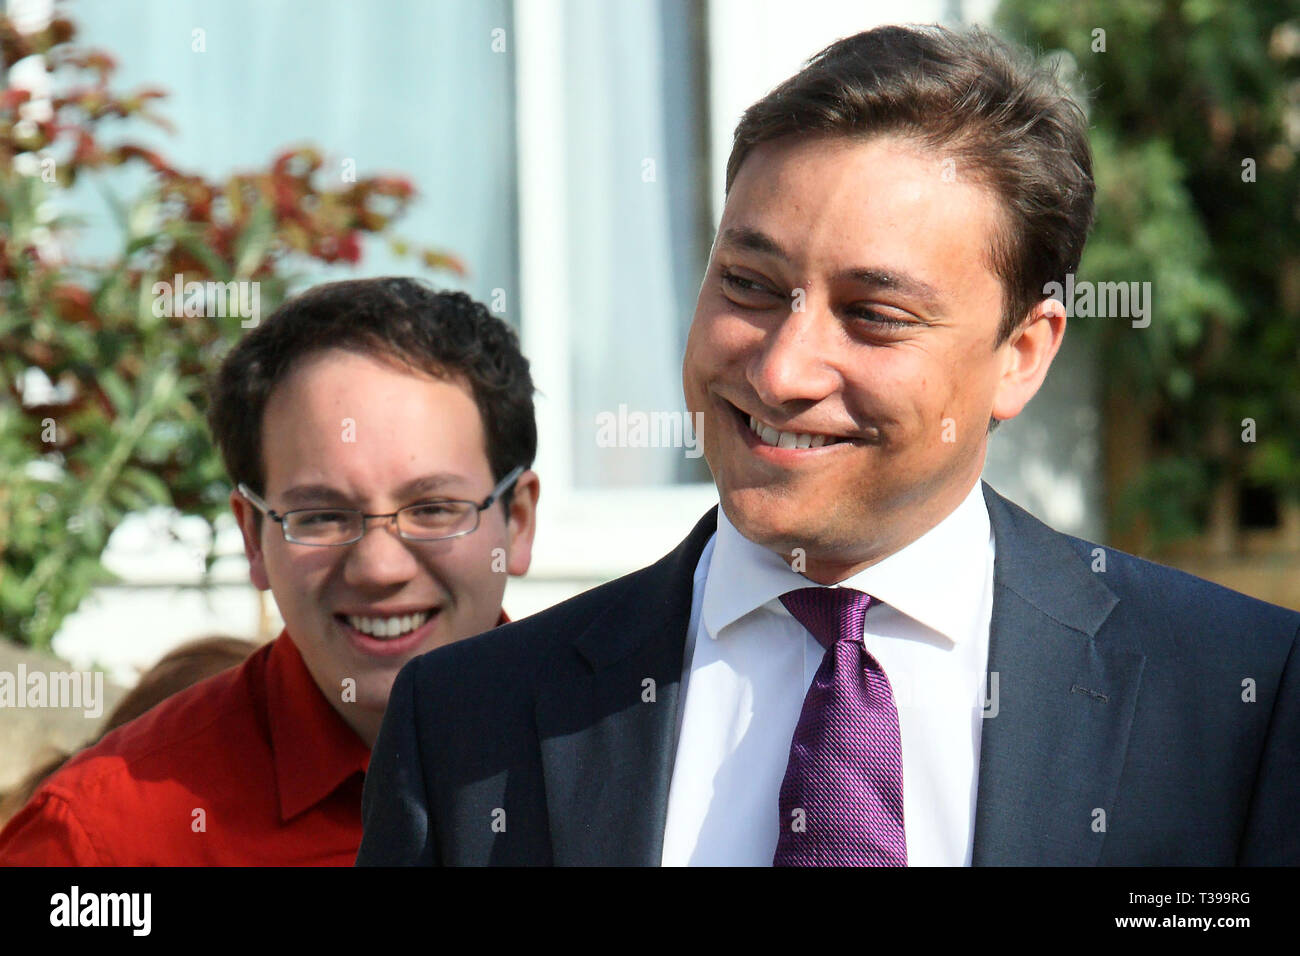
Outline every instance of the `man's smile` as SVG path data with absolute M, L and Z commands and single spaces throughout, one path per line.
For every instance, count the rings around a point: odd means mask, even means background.
M 734 422 L 744 443 L 752 449 L 758 450 L 763 457 L 781 461 L 794 460 L 810 460 L 809 456 L 819 457 L 840 452 L 845 447 L 861 446 L 867 443 L 860 436 L 847 434 L 843 431 L 814 428 L 802 423 L 789 423 L 781 427 L 742 409 L 728 400 L 718 399 Z
M 404 654 L 417 647 L 428 638 L 440 617 L 441 607 L 406 607 L 390 609 L 374 608 L 351 608 L 333 615 L 335 622 L 355 649 L 366 655 L 382 657 Z

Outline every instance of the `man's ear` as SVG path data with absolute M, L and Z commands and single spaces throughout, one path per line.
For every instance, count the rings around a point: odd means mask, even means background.
M 244 548 L 249 564 L 250 580 L 255 587 L 262 591 L 270 590 L 269 580 L 266 571 L 260 533 L 263 522 L 258 520 L 262 515 L 236 490 L 230 494 L 230 504 L 243 536 Z
M 1064 305 L 1054 299 L 1044 299 L 1037 304 L 1027 318 L 998 350 L 1004 356 L 996 388 L 992 409 L 993 418 L 1003 421 L 1016 417 L 1038 391 L 1063 340 L 1067 322 Z
M 519 576 L 526 573 L 531 563 L 531 552 L 536 529 L 536 514 L 540 491 L 540 483 L 537 474 L 530 469 L 525 471 L 516 481 L 510 503 L 507 521 L 507 531 L 510 548 L 507 569 L 510 575 Z

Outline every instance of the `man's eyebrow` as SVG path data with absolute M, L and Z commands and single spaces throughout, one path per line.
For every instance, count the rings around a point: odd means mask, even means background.
M 406 483 L 398 488 L 395 495 L 396 499 L 406 499 L 428 494 L 434 492 L 445 492 L 449 489 L 464 491 L 468 483 L 463 476 L 451 473 L 435 473 L 418 478 Z
M 748 227 L 730 227 L 721 234 L 719 245 L 728 245 L 775 257 L 789 262 L 789 257 L 776 240 L 760 230 Z
M 932 285 L 907 273 L 889 269 L 868 267 L 846 270 L 836 275 L 836 279 L 852 281 L 876 291 L 895 291 L 905 296 L 922 300 L 928 305 L 937 306 L 941 298 L 940 292 Z
M 841 271 L 832 278 L 841 281 L 851 281 L 875 291 L 894 291 L 906 296 L 918 299 L 935 308 L 941 299 L 940 291 L 929 283 L 905 272 L 882 267 L 860 267 Z M 730 227 L 722 232 L 719 244 L 731 246 L 774 257 L 789 263 L 790 257 L 775 239 L 760 230 L 749 227 Z
M 295 486 L 281 493 L 280 497 L 288 507 L 325 503 L 338 504 L 347 502 L 347 496 L 340 491 L 329 486 L 317 484 Z
M 320 484 L 307 484 L 292 487 L 280 495 L 287 508 L 320 505 L 344 507 L 357 507 L 347 494 L 331 486 Z M 395 493 L 395 498 L 403 500 L 449 488 L 464 487 L 465 481 L 462 476 L 450 473 L 434 473 L 411 480 L 399 487 Z

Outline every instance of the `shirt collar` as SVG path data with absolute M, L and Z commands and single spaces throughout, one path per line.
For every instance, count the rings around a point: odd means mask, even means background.
M 983 597 L 987 566 L 983 559 L 989 553 L 990 525 L 981 485 L 978 480 L 957 508 L 932 529 L 893 554 L 837 585 L 861 590 L 955 643 L 970 633 L 970 622 L 977 616 Z M 816 585 L 791 569 L 779 555 L 743 537 L 728 520 L 723 509 L 719 508 L 716 538 L 703 598 L 702 617 L 708 635 L 716 639 L 722 630 L 790 590 Z
M 316 684 L 290 636 L 285 630 L 277 638 L 270 654 L 267 677 L 267 708 L 282 822 L 287 821 L 324 800 L 352 775 L 366 772 L 371 751 L 328 702 Z
M 286 821 L 321 802 L 354 774 L 367 772 L 370 749 L 329 703 L 315 682 L 286 629 L 278 636 L 271 651 L 267 677 L 267 710 L 282 821 Z M 503 610 L 497 626 L 511 621 Z

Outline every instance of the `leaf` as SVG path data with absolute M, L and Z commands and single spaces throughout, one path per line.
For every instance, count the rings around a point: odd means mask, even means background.
M 235 243 L 235 277 L 243 280 L 252 275 L 260 268 L 273 240 L 275 223 L 271 208 L 266 202 L 259 202 L 254 209 L 247 225 Z
M 225 282 L 229 277 L 229 266 L 215 251 L 202 240 L 202 236 L 186 224 L 180 227 L 172 227 L 167 230 L 174 238 L 177 244 L 197 258 L 211 278 Z
M 138 467 L 127 467 L 122 474 L 122 480 L 129 483 L 139 493 L 146 504 L 169 505 L 171 501 L 171 492 L 165 482 L 155 474 Z
M 135 405 L 134 398 L 129 387 L 118 373 L 111 369 L 104 369 L 96 377 L 96 383 L 108 397 L 118 415 L 127 415 Z

